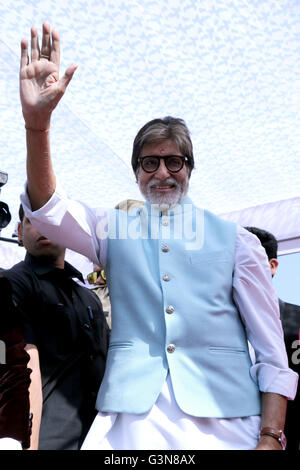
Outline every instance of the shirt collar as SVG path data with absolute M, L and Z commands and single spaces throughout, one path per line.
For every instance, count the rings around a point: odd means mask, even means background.
M 42 276 L 50 273 L 56 271 L 63 272 L 66 277 L 79 279 L 80 281 L 84 283 L 82 275 L 79 271 L 66 261 L 65 260 L 64 269 L 60 269 L 53 265 L 47 262 L 42 258 L 35 257 L 31 255 L 31 254 L 27 252 L 24 260 L 26 264 L 28 264 L 36 274 Z

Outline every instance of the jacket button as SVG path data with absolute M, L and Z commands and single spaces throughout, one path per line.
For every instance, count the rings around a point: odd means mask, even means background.
M 175 310 L 173 306 L 171 305 L 169 305 L 166 309 L 166 313 L 169 314 L 170 314 L 174 313 L 174 309 Z
M 176 349 L 174 344 L 170 344 L 167 348 L 167 350 L 169 353 L 173 353 L 175 350 Z
M 170 281 L 170 276 L 166 274 L 163 276 L 163 280 L 167 282 L 168 281 Z

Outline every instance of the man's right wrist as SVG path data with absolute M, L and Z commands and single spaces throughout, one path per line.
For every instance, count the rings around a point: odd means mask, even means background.
M 48 128 L 40 129 L 29 127 L 25 124 L 25 128 L 27 131 L 36 132 L 41 132 L 39 133 L 48 132 L 50 129 L 50 125 Z
M 30 130 L 34 130 L 38 131 L 43 130 L 47 130 L 50 128 L 51 114 L 49 114 L 41 116 L 41 115 L 34 117 L 36 116 L 24 116 L 25 126 L 26 129 Z

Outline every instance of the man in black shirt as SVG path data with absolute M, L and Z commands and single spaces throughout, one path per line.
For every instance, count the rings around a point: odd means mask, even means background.
M 27 250 L 26 259 L 1 274 L 10 279 L 13 290 L 14 301 L 22 312 L 24 337 L 27 344 L 27 352 L 35 357 L 35 368 L 40 368 L 42 387 L 42 417 L 40 427 L 38 448 L 42 450 L 79 449 L 90 427 L 96 413 L 94 406 L 96 397 L 104 372 L 108 342 L 109 330 L 102 309 L 101 303 L 94 293 L 75 282 L 73 277 L 83 281 L 81 273 L 64 260 L 65 248 L 50 241 L 39 234 L 24 215 L 20 206 L 19 238 Z M 37 388 L 30 392 L 31 411 L 33 412 L 33 435 L 39 425 L 39 403 L 40 399 Z
M 300 366 L 298 357 L 295 350 L 299 344 L 300 318 L 300 306 L 298 305 L 287 303 L 279 299 L 280 316 L 282 324 L 286 349 L 290 368 L 300 375 Z M 287 450 L 300 450 L 300 428 L 299 424 L 300 408 L 300 392 L 299 388 L 294 400 L 288 402 L 285 426 L 285 433 L 287 440 Z M 279 264 L 277 257 L 278 244 L 276 239 L 273 234 L 265 230 L 255 227 L 244 227 L 250 232 L 257 236 L 266 252 L 270 266 L 272 278 L 274 276 Z

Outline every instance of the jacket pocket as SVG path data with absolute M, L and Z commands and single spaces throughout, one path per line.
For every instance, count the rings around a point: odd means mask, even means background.
M 245 349 L 241 347 L 236 347 L 216 346 L 210 346 L 209 349 L 210 353 L 215 354 L 233 354 L 242 355 L 246 354 L 246 349 Z
M 133 342 L 129 341 L 112 341 L 114 342 L 110 342 L 109 346 L 109 350 L 113 349 L 117 349 L 117 348 L 121 349 L 125 349 L 130 348 L 133 346 Z

